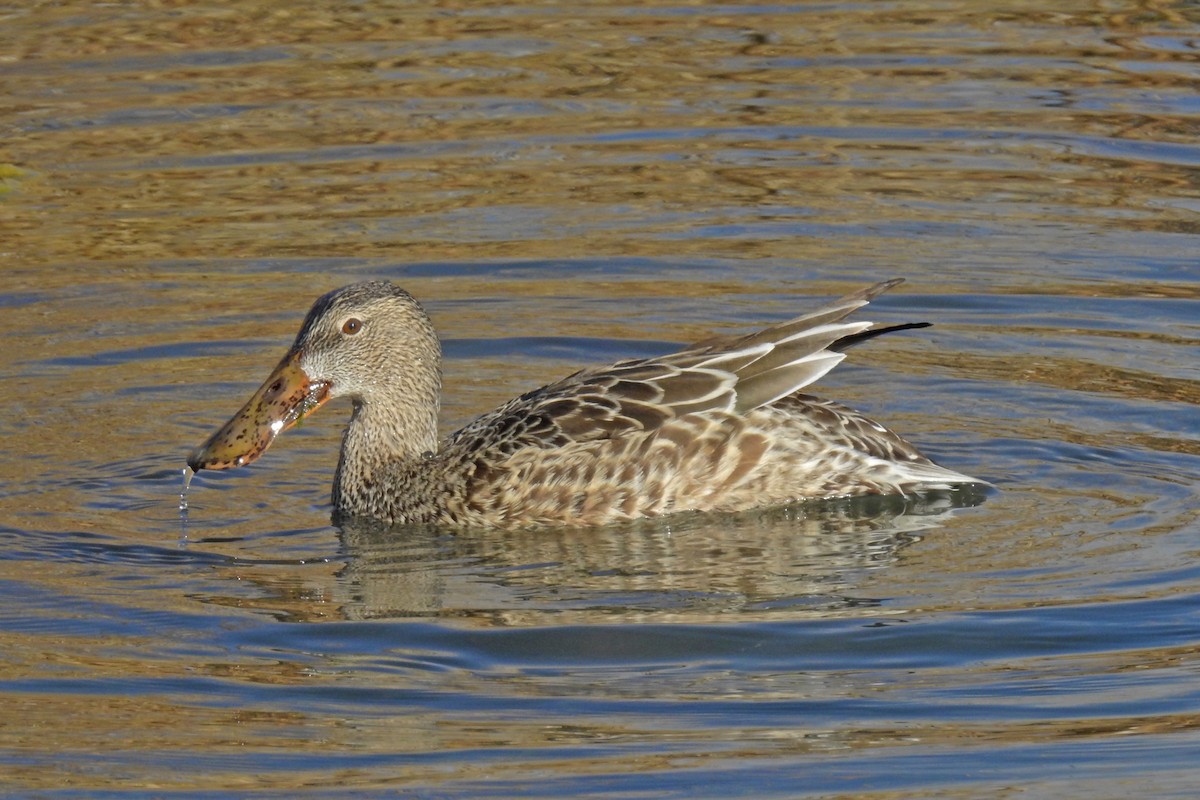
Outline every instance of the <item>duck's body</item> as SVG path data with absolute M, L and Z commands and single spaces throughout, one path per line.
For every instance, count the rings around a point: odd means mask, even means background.
M 356 284 L 322 297 L 310 312 L 292 350 L 249 403 L 188 460 L 192 469 L 232 467 L 256 459 L 277 434 L 333 396 L 348 395 L 354 404 L 332 493 L 338 514 L 371 517 L 393 523 L 431 523 L 458 526 L 597 525 L 683 511 L 735 511 L 811 498 L 897 493 L 983 482 L 935 465 L 901 437 L 850 409 L 797 392 L 840 363 L 844 348 L 899 327 L 869 330 L 872 323 L 841 321 L 899 280 L 859 291 L 803 316 L 749 335 L 705 341 L 670 355 L 587 369 L 522 396 L 480 417 L 439 444 L 436 433 L 440 388 L 440 347 L 427 316 L 411 296 L 387 282 Z

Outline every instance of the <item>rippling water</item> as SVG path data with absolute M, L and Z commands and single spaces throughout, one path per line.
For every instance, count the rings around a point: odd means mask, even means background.
M 1198 10 L 1189 2 L 1039 6 L 1021 3 L 563 4 L 101 4 L 72 0 L 4 9 L 0 75 L 0 360 L 9 385 L 0 443 L 0 787 L 37 796 L 579 796 L 732 797 L 1193 796 L 1200 779 L 1200 360 Z M 177 510 L 183 456 L 237 408 L 282 354 L 313 297 L 353 279 L 391 277 L 424 300 L 447 343 L 446 427 L 586 363 L 669 351 L 676 344 L 779 320 L 828 296 L 895 275 L 910 282 L 874 303 L 865 319 L 936 323 L 862 348 L 818 388 L 900 429 L 940 462 L 998 485 L 989 495 L 843 504 L 585 531 L 451 534 L 329 525 L 328 492 L 345 408 L 329 407 L 249 469 L 200 476 L 185 526 Z

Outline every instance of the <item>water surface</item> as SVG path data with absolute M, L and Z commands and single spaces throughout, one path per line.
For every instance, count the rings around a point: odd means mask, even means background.
M 1192 797 L 1200 748 L 1200 419 L 1196 8 L 1180 1 L 1131 6 L 919 3 L 354 5 L 312 8 L 242 0 L 217 6 L 121 6 L 75 2 L 9 8 L 0 37 L 0 362 L 10 385 L 0 429 L 0 783 L 16 796 L 857 797 Z M 605 530 L 450 533 L 329 524 L 328 492 L 347 408 L 330 405 L 247 469 L 198 477 L 185 526 L 177 510 L 183 456 L 235 411 L 281 356 L 315 296 L 354 279 L 392 278 L 424 301 L 446 342 L 446 428 L 587 363 L 666 352 L 684 342 L 780 320 L 824 299 L 894 275 L 909 282 L 873 303 L 865 319 L 936 323 L 859 348 L 818 389 L 899 429 L 942 464 L 993 481 L 996 492 L 673 519 Z

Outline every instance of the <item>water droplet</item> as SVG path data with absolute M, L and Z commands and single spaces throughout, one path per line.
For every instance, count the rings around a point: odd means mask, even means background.
M 191 481 L 195 474 L 194 470 L 189 466 L 185 466 L 182 471 L 183 479 L 183 483 L 180 495 L 179 508 L 181 525 L 180 542 L 181 547 L 186 542 L 187 538 L 188 509 L 187 494 Z
M 189 466 L 185 466 L 182 471 L 183 479 L 182 488 L 180 494 L 180 503 L 179 508 L 182 515 L 185 516 L 188 509 L 187 494 L 191 481 L 196 472 Z

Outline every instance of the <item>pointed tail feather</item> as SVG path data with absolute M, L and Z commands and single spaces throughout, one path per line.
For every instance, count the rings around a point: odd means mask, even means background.
M 875 328 L 845 336 L 828 345 L 827 349 L 839 352 L 843 352 L 849 348 L 881 335 L 898 331 L 931 327 L 931 322 L 916 322 L 899 324 L 880 328 Z

